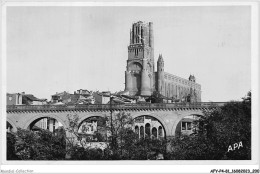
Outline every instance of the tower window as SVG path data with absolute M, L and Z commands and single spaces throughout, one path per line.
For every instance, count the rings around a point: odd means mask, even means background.
M 138 49 L 135 49 L 135 56 L 138 56 Z

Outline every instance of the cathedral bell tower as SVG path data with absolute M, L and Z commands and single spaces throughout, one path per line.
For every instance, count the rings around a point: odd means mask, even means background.
M 125 74 L 125 91 L 129 91 L 129 95 L 132 95 L 150 96 L 154 90 L 154 84 L 153 80 L 154 72 L 154 49 L 153 30 L 153 26 L 152 22 L 146 23 L 139 21 L 139 22 L 132 24 L 132 28 L 130 31 L 130 44 L 128 47 L 128 57 L 126 69 Z

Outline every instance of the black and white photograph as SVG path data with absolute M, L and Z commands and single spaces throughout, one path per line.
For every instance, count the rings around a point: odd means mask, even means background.
M 259 173 L 259 100 L 259 58 L 257 54 L 256 41 L 253 36 L 259 36 L 254 33 L 256 27 L 252 4 L 232 5 L 188 4 L 190 3 L 174 4 L 146 2 L 140 3 L 119 3 L 99 2 L 73 4 L 73 2 L 66 4 L 23 3 L 2 2 L 2 11 L 1 108 L 2 131 L 1 140 L 2 144 L 1 153 L 1 173 L 37 173 L 37 169 L 28 167 L 24 169 L 17 167 L 11 170 L 7 164 L 53 164 L 57 165 L 70 164 L 141 164 L 149 165 L 166 164 L 170 165 L 191 164 L 250 164 L 254 161 L 255 167 L 210 167 L 200 172 L 215 173 Z M 187 166 L 182 170 L 167 172 L 195 172 Z M 120 172 L 134 172 L 126 169 Z M 203 170 L 197 165 L 197 171 Z M 62 168 L 59 172 L 66 173 Z M 45 172 L 49 169 L 41 169 Z

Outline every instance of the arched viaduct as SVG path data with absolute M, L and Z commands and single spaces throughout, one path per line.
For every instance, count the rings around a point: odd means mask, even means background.
M 79 122 L 81 122 L 89 117 L 98 116 L 102 117 L 109 116 L 111 112 L 114 113 L 118 112 L 123 111 L 130 114 L 134 118 L 141 116 L 150 116 L 156 118 L 162 125 L 164 127 L 166 136 L 170 137 L 175 135 L 175 130 L 177 125 L 184 117 L 194 115 L 203 115 L 203 111 L 207 110 L 211 110 L 215 108 L 220 105 L 224 105 L 224 103 L 219 103 L 212 105 L 212 103 L 202 103 L 194 105 L 186 104 L 187 105 L 166 104 L 154 105 L 150 104 L 142 105 L 135 104 L 129 105 L 107 105 L 85 106 L 17 106 L 19 105 L 7 107 L 7 122 L 13 127 L 13 131 L 16 131 L 18 127 L 24 129 L 28 129 L 29 125 L 36 120 L 41 118 L 48 117 L 53 118 L 60 122 L 64 127 L 64 128 L 68 128 L 69 124 L 67 118 L 67 114 L 77 114 L 79 117 Z

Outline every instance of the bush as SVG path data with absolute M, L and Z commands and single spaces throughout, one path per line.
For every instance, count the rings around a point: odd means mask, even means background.
M 17 135 L 17 140 L 15 144 L 16 147 L 15 152 L 19 159 L 24 160 L 61 160 L 65 158 L 66 150 L 66 145 L 64 137 L 58 136 L 59 135 L 54 135 L 53 133 L 46 130 L 42 130 L 35 132 L 27 130 L 19 129 L 18 128 Z
M 251 160 L 251 92 L 249 92 L 246 98 L 243 98 L 243 102 L 230 102 L 222 107 L 216 110 L 209 112 L 204 113 L 205 117 L 201 117 L 199 124 L 198 133 L 190 136 L 182 136 L 179 138 L 174 138 L 171 142 L 172 151 L 169 155 L 169 159 L 182 160 Z M 242 142 L 243 147 L 237 148 L 235 151 L 233 144 Z M 230 146 L 233 147 L 232 150 L 228 150 Z
M 19 160 L 19 159 L 15 153 L 15 147 L 16 139 L 15 134 L 7 132 L 7 160 Z
M 74 146 L 71 150 L 71 156 L 70 160 L 102 160 L 106 159 L 104 157 L 104 152 L 100 149 L 91 148 L 87 148 L 76 146 Z

